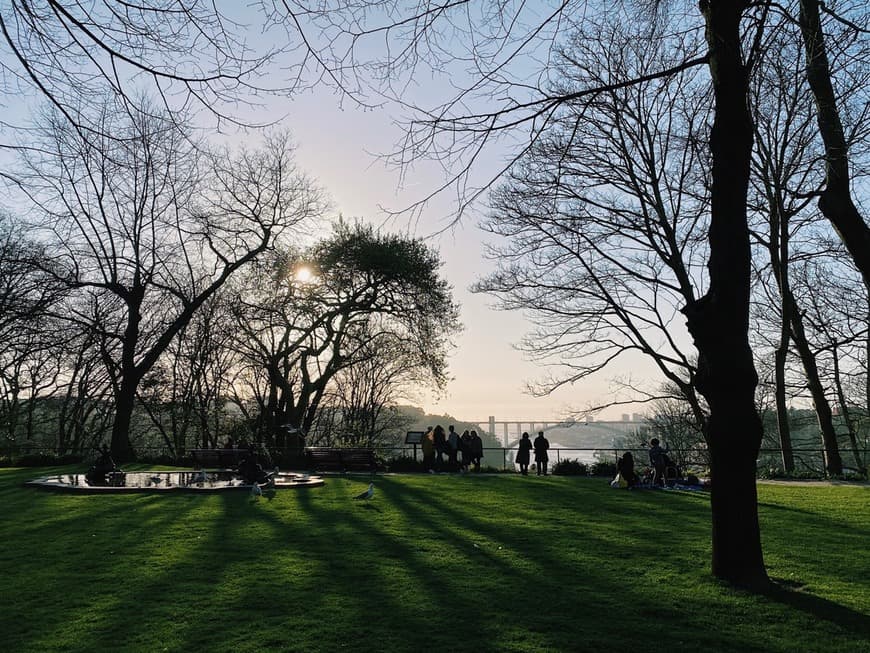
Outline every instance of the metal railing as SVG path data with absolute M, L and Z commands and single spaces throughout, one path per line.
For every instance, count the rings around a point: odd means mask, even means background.
M 647 448 L 596 448 L 550 448 L 549 453 L 549 464 L 551 468 L 563 461 L 578 461 L 591 470 L 596 468 L 603 471 L 615 465 L 619 457 L 630 450 L 635 458 L 635 466 L 641 470 L 648 465 Z M 22 463 L 27 464 L 56 464 L 81 460 L 86 463 L 97 457 L 97 450 L 76 454 L 58 452 L 57 448 L 33 446 L 19 448 L 15 451 L 0 451 L 0 457 L 10 464 Z M 818 448 L 802 448 L 793 450 L 795 465 L 793 475 L 820 478 L 826 478 L 824 449 Z M 515 463 L 516 448 L 486 447 L 482 461 L 482 467 L 504 471 L 515 471 L 517 467 Z M 408 445 L 374 447 L 378 456 L 385 461 L 410 460 L 420 464 L 422 470 L 423 456 L 420 447 Z M 762 448 L 759 453 L 757 468 L 761 476 L 782 476 L 782 451 L 777 448 Z M 136 450 L 138 458 L 144 462 L 161 461 L 183 464 L 189 460 L 189 453 L 176 455 L 167 447 L 141 447 Z M 695 472 L 703 472 L 709 466 L 703 451 L 682 452 L 671 450 L 670 455 L 679 465 Z M 858 473 L 851 450 L 841 450 L 845 472 Z M 857 452 L 866 465 L 870 457 L 870 449 L 865 448 Z M 270 454 L 277 459 L 281 459 L 281 451 L 272 450 Z

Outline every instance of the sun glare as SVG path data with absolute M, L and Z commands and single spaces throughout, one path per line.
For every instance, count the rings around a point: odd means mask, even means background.
M 303 283 L 309 283 L 313 278 L 313 271 L 308 266 L 302 266 L 296 269 L 295 276 L 296 281 Z

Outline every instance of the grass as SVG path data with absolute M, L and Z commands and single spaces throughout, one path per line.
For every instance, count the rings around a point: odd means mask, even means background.
M 367 486 L 367 477 L 329 478 L 322 488 L 278 491 L 272 500 L 252 501 L 247 493 L 213 494 L 78 496 L 22 488 L 21 483 L 48 470 L 0 470 L 0 565 L 4 584 L 0 620 L 4 651 L 282 651 L 585 651 L 614 650 L 813 651 L 870 651 L 870 487 L 759 486 L 765 560 L 780 589 L 761 596 L 730 589 L 709 576 L 709 497 L 698 493 L 610 490 L 605 480 L 574 477 L 525 478 L 513 475 L 377 477 L 374 501 L 357 503 L 350 498 Z

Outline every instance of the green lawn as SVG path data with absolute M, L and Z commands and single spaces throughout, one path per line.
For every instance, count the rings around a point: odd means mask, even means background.
M 366 503 L 350 500 L 367 485 L 367 477 L 329 478 L 322 488 L 277 491 L 273 499 L 252 500 L 247 493 L 154 495 L 77 496 L 22 488 L 21 483 L 48 470 L 0 470 L 0 568 L 4 584 L 0 606 L 0 640 L 4 651 L 609 651 L 870 651 L 870 487 L 759 486 L 766 565 L 784 589 L 762 597 L 736 591 L 713 580 L 709 573 L 709 501 L 700 493 L 611 490 L 606 480 L 573 477 L 467 476 L 378 476 L 374 501 Z

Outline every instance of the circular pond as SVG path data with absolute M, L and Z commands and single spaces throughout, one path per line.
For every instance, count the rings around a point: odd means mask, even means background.
M 233 471 L 152 471 L 148 472 L 134 472 L 110 473 L 103 483 L 91 484 L 84 473 L 68 474 L 61 474 L 34 479 L 25 484 L 29 486 L 66 491 L 103 493 L 132 492 L 175 492 L 180 491 L 207 492 L 241 490 L 250 490 L 252 486 Z M 274 488 L 309 487 L 323 485 L 322 477 L 305 474 L 280 472 L 275 477 Z

